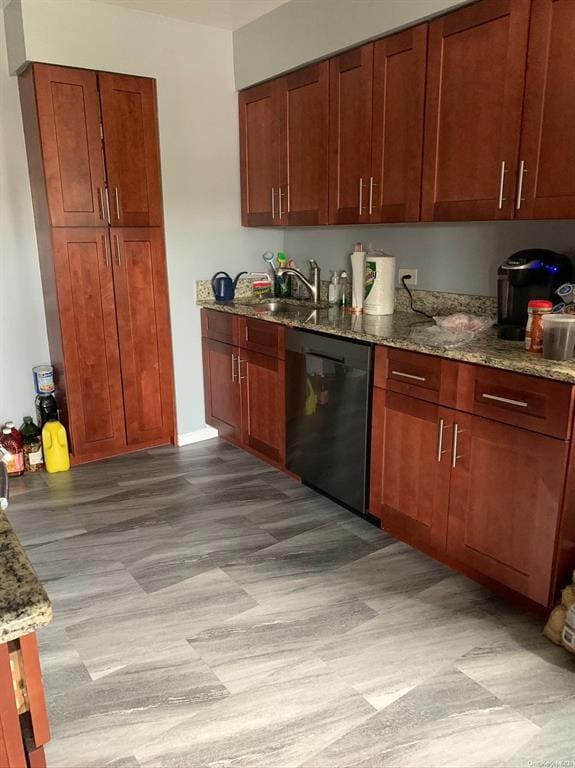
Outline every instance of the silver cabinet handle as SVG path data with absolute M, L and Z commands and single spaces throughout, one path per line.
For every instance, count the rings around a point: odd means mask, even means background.
M 395 370 L 391 370 L 391 374 L 419 381 L 426 381 L 426 377 L 424 377 Z
M 278 206 L 279 210 L 278 214 L 278 218 L 281 219 L 283 215 L 282 206 L 282 196 L 283 198 L 284 194 L 282 191 L 282 186 L 278 187 Z
M 443 438 L 445 425 L 445 421 L 442 417 L 439 422 L 438 436 L 437 455 L 437 461 L 441 463 L 441 459 L 443 452 Z
M 373 176 L 370 177 L 369 188 L 369 202 L 368 211 L 370 216 L 372 215 L 373 205 L 373 196 L 374 180 Z
M 102 237 L 102 241 L 104 253 L 104 260 L 105 266 L 107 269 L 110 265 L 110 262 L 108 248 L 108 244 L 107 237 L 108 236 L 104 235 Z
M 272 220 L 275 219 L 275 189 L 273 186 L 271 189 L 271 210 Z
M 105 187 L 104 188 L 104 194 L 106 205 L 106 218 L 109 224 L 110 222 L 111 224 L 109 195 L 107 186 Z
M 521 401 L 503 397 L 489 394 L 485 393 L 482 393 L 482 398 L 498 402 L 519 407 L 528 407 L 528 403 L 524 401 Z
M 526 172 L 525 165 L 525 161 L 521 159 L 520 164 L 518 182 L 517 194 L 516 207 L 518 211 L 521 207 L 521 204 L 524 198 L 522 196 L 523 185 L 524 175 Z
M 359 182 L 359 214 L 361 217 L 363 206 L 363 179 L 364 178 L 360 177 Z
M 104 203 L 104 199 L 103 192 L 101 187 L 97 187 L 98 209 L 100 219 L 105 220 Z
M 121 253 L 119 239 L 117 235 L 114 235 L 114 240 L 116 255 L 116 263 L 119 268 L 121 265 Z
M 238 367 L 238 381 L 241 383 L 247 377 L 241 375 L 241 364 L 246 361 L 242 359 L 240 355 L 239 354 L 237 359 Z
M 506 167 L 506 163 L 504 160 L 501 162 L 500 175 L 499 186 L 498 205 L 498 209 L 503 209 L 503 203 L 506 198 L 504 196 L 504 188 L 505 174 L 507 171 Z
M 232 382 L 235 382 L 236 380 L 235 365 L 236 357 L 232 351 L 231 358 L 231 378 Z
M 121 217 L 120 211 L 120 207 L 119 196 L 118 188 L 116 185 L 114 188 L 115 203 L 116 213 L 116 217 L 119 221 Z
M 457 453 L 458 445 L 458 440 L 459 436 L 463 431 L 459 427 L 456 422 L 454 426 L 454 431 L 452 453 L 452 468 L 455 468 L 458 459 L 463 458 Z

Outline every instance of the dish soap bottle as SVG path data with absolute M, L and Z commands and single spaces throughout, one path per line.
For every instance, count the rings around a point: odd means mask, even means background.
M 42 441 L 44 452 L 46 470 L 50 473 L 60 472 L 69 470 L 70 466 L 70 462 L 66 432 L 64 426 L 58 421 L 53 420 L 46 422 L 42 430 Z
M 328 301 L 331 306 L 337 306 L 339 303 L 339 276 L 337 271 L 332 271 L 329 285 L 328 294 Z

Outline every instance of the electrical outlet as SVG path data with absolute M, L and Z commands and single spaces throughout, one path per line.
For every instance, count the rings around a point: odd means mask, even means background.
M 418 281 L 418 270 L 414 268 L 414 269 L 399 268 L 398 273 L 398 279 L 399 285 L 402 285 L 402 277 L 405 275 L 411 275 L 410 279 L 405 280 L 406 285 L 416 286 Z

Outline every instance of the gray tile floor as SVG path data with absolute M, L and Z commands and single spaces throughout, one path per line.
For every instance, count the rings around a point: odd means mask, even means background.
M 68 474 L 25 477 L 14 482 L 10 517 L 54 603 L 55 622 L 39 634 L 53 739 L 46 751 L 50 767 L 176 768 L 418 766 L 575 766 L 575 659 L 542 638 L 540 622 L 506 605 L 484 589 L 441 566 L 308 489 L 225 443 L 210 441 L 182 449 L 166 448 L 77 468 Z

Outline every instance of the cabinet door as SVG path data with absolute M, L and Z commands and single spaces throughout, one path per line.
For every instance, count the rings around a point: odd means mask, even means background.
M 242 205 L 242 225 L 247 226 L 267 226 L 279 223 L 280 147 L 280 88 L 279 81 L 275 80 L 241 92 L 239 98 L 240 158 Z
M 369 221 L 368 204 L 371 155 L 372 91 L 373 69 L 373 44 L 369 44 L 330 59 L 330 91 L 329 202 L 329 223 L 334 224 L 360 223 Z
M 444 550 L 446 545 L 447 527 L 447 509 L 450 477 L 449 434 L 452 429 L 451 411 L 430 403 L 374 387 L 373 406 L 370 512 L 381 519 L 383 528 L 408 542 Z
M 161 230 L 150 228 L 136 229 L 111 229 L 114 260 L 114 280 L 128 444 L 137 444 L 174 436 L 172 355 L 166 269 Z
M 205 412 L 206 423 L 218 429 L 219 433 L 223 436 L 239 441 L 241 436 L 241 419 L 242 409 L 238 370 L 239 350 L 231 345 L 204 336 L 202 340 Z
M 450 489 L 448 550 L 455 558 L 479 572 L 543 605 L 548 605 L 554 555 L 569 443 L 478 417 L 457 413 L 454 427 L 457 437 Z
M 520 158 L 521 185 L 516 196 L 516 217 L 532 219 L 553 218 L 575 218 L 575 94 L 575 2 L 571 0 L 533 0 L 529 44 L 527 75 Z
M 512 218 L 523 93 L 529 12 L 530 4 L 525 0 L 484 0 L 437 19 L 430 24 L 425 129 L 422 220 L 491 220 Z
M 124 413 L 111 257 L 107 227 L 96 228 L 53 229 L 54 263 L 65 366 L 67 404 L 71 445 L 75 456 L 104 453 L 120 448 L 125 445 Z
M 162 224 L 162 210 L 159 147 L 157 122 L 155 81 L 147 78 L 107 73 L 98 73 L 101 100 L 105 155 L 108 183 L 111 224 L 115 226 L 154 226 Z
M 55 226 L 101 226 L 107 223 L 104 206 L 104 168 L 100 130 L 99 99 L 96 73 L 86 70 L 39 64 L 34 64 L 33 69 L 43 162 L 51 224 Z
M 328 224 L 328 139 L 329 63 L 325 61 L 295 72 L 282 80 L 281 91 L 281 179 L 278 215 L 282 224 L 293 225 L 309 225 Z
M 423 141 L 427 41 L 428 25 L 423 24 L 383 39 L 374 44 L 373 115 L 372 143 L 372 170 L 368 201 L 372 222 L 402 222 L 419 220 Z
M 276 358 L 251 351 L 242 349 L 239 364 L 242 399 L 242 442 L 265 457 L 281 465 L 285 463 L 285 405 L 284 362 Z

